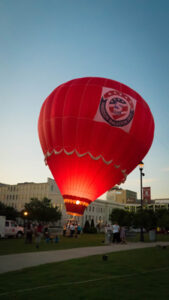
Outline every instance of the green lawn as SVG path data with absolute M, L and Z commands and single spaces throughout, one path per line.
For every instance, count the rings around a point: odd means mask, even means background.
M 156 241 L 165 241 L 163 242 L 168 241 L 169 243 L 169 234 L 156 234 Z M 129 238 L 127 238 L 127 240 L 132 242 L 136 242 L 140 240 L 140 233 L 137 233 L 135 237 Z M 148 233 L 144 233 L 144 241 L 146 242 L 150 242 L 149 238 L 149 234 Z
M 46 251 L 54 250 L 67 249 L 81 247 L 95 246 L 99 246 L 104 245 L 103 240 L 104 242 L 104 234 L 82 234 L 81 236 L 77 238 L 72 237 L 74 238 L 60 236 L 59 241 L 59 243 L 46 243 L 46 241 L 42 239 L 38 251 Z M 17 253 L 32 252 L 37 251 L 34 240 L 32 244 L 25 244 L 25 243 L 24 239 L 14 239 L 10 238 L 12 239 L 1 239 L 0 242 L 0 255 Z
M 169 299 L 169 290 L 168 286 L 169 280 L 169 246 L 165 250 L 161 247 L 134 250 L 109 254 L 107 262 L 102 260 L 102 255 L 94 256 L 80 259 L 76 259 L 64 262 L 48 264 L 19 271 L 11 272 L 0 275 L 0 299 L 29 300 L 49 300 L 53 299 L 64 300 L 114 300 L 119 299 L 129 300 Z
M 95 246 L 99 246 L 104 245 L 104 234 L 82 234 L 80 237 L 76 238 L 63 237 L 62 235 L 60 238 L 59 243 L 46 243 L 43 239 L 41 242 L 40 247 L 38 251 L 45 251 L 56 250 L 73 248 L 82 247 Z M 2 255 L 16 253 L 32 252 L 37 251 L 34 241 L 33 242 L 32 244 L 25 244 L 25 243 L 24 239 L 1 239 L 0 242 L 0 255 Z M 157 241 L 169 241 L 169 235 L 157 235 Z M 138 234 L 134 237 L 126 239 L 131 242 L 134 242 L 139 241 L 139 234 Z M 144 234 L 145 238 L 145 242 L 149 242 L 148 234 Z

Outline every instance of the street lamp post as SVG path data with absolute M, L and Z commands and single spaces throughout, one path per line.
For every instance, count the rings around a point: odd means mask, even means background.
M 26 211 L 23 212 L 24 218 L 24 232 L 25 230 L 26 223 L 26 219 L 28 216 L 28 212 Z
M 142 182 L 142 178 L 145 174 L 143 172 L 144 163 L 142 162 L 139 163 L 140 175 L 140 188 L 141 204 L 141 213 L 143 210 L 143 191 Z M 141 224 L 140 233 L 140 241 L 143 242 L 144 242 L 144 238 L 143 227 Z

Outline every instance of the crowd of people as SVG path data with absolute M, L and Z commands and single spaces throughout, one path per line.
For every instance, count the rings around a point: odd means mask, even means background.
M 50 234 L 48 226 L 46 225 L 43 226 L 41 223 L 37 224 L 33 224 L 29 222 L 28 222 L 25 227 L 25 243 L 29 243 L 30 245 L 33 241 L 33 236 L 35 242 L 36 248 L 39 248 L 42 237 L 47 243 L 51 241 L 58 242 L 59 240 L 58 235 L 56 234 Z
M 32 224 L 31 222 L 27 222 L 25 226 L 25 243 L 30 244 L 34 241 L 37 249 L 38 248 L 39 248 L 42 237 L 47 243 L 50 242 L 56 242 L 56 244 L 59 240 L 59 238 L 57 234 L 53 232 L 53 234 L 50 229 L 47 225 L 44 225 L 44 227 L 41 223 L 37 224 Z M 68 221 L 63 227 L 63 236 L 74 237 L 76 237 L 77 238 L 80 234 L 82 230 L 80 224 L 76 223 L 77 222 Z
M 76 223 L 77 222 L 68 221 L 63 227 L 63 236 L 74 237 L 76 237 L 77 239 L 78 235 L 80 235 L 82 229 L 81 228 L 80 224 Z
M 57 234 L 55 233 L 51 234 L 50 229 L 47 225 L 42 225 L 41 223 L 37 224 L 32 224 L 28 222 L 25 227 L 25 243 L 30 243 L 35 242 L 36 248 L 39 248 L 42 237 L 47 243 L 51 241 L 54 242 L 58 242 L 59 238 Z M 126 230 L 125 226 L 119 226 L 117 222 L 114 222 L 113 226 L 109 224 L 105 225 L 105 243 L 120 243 L 125 244 L 126 242 Z M 72 221 L 68 221 L 63 227 L 63 233 L 62 233 L 64 237 L 74 237 L 76 238 L 81 234 L 82 230 L 81 225 L 76 222 Z
M 38 223 L 40 224 L 33 224 L 29 222 L 25 225 L 25 243 L 27 243 L 31 244 L 33 241 L 33 237 L 35 237 L 35 240 L 36 248 L 39 248 L 39 245 L 41 241 L 41 239 L 43 235 L 43 228 L 42 224 Z
M 126 230 L 125 226 L 122 226 L 120 227 L 117 222 L 113 222 L 115 223 L 113 225 L 107 224 L 105 227 L 106 242 L 109 243 L 119 243 L 124 244 L 128 243 L 126 241 Z

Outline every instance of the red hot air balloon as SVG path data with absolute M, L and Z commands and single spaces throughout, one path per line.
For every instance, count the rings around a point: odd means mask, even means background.
M 144 157 L 148 151 L 152 143 L 154 134 L 154 120 L 148 105 L 139 94 L 127 86 L 118 82 L 109 79 L 93 77 L 74 79 L 59 86 L 47 97 L 42 106 L 40 113 L 38 125 L 39 136 L 46 163 L 49 167 L 64 199 L 66 209 L 68 214 L 77 215 L 83 215 L 85 208 L 93 201 L 116 184 L 119 184 L 125 181 L 126 177 L 138 164 Z

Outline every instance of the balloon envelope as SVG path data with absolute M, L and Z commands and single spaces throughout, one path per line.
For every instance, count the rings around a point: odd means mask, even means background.
M 126 177 L 139 163 L 144 157 L 148 151 L 152 143 L 154 134 L 154 120 L 148 105 L 139 94 L 127 86 L 118 82 L 109 79 L 94 77 L 87 77 L 72 80 L 61 85 L 52 92 L 43 103 L 40 113 L 38 125 L 39 136 L 46 163 L 49 167 L 64 199 L 66 209 L 68 214 L 79 215 L 83 215 L 84 209 L 93 201 L 115 185 L 125 181 Z

